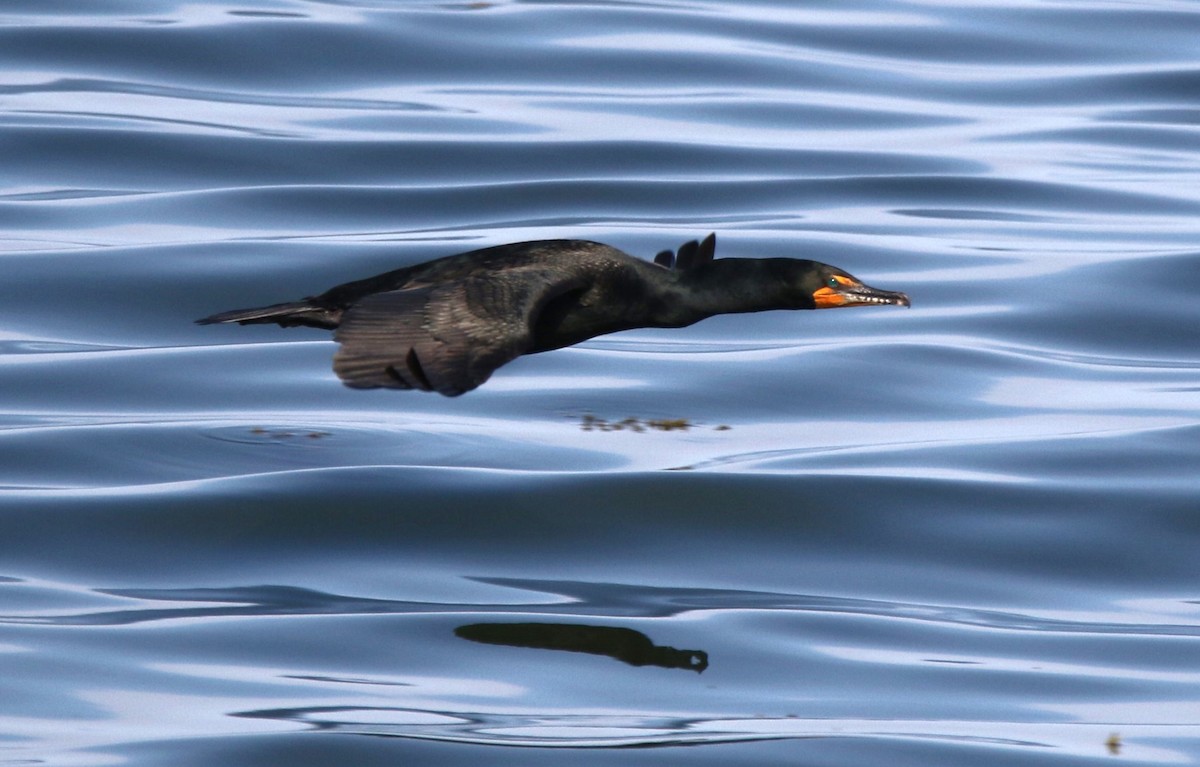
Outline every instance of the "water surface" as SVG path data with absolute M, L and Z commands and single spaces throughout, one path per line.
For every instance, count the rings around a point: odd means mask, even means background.
M 1187 2 L 790 3 L 622 2 L 385 3 L 369 0 L 178 4 L 129 0 L 81 9 L 77 3 L 10 0 L 0 12 L 0 392 L 0 761 L 17 764 L 934 764 L 1197 763 L 1200 759 L 1200 514 L 1200 301 L 1200 11 Z M 913 297 L 913 308 L 726 316 L 683 330 L 636 330 L 516 361 L 464 398 L 344 389 L 332 374 L 328 333 L 260 327 L 196 327 L 191 320 L 222 310 L 288 300 L 404 264 L 502 242 L 557 237 L 595 238 L 644 257 L 715 230 L 721 256 L 811 256 Z

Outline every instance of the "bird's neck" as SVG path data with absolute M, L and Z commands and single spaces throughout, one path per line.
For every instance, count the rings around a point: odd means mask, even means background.
M 727 258 L 712 261 L 694 268 L 680 275 L 664 304 L 665 320 L 671 326 L 684 326 L 718 314 L 759 312 L 768 310 L 813 308 L 810 300 L 799 299 L 789 277 L 785 272 L 791 259 L 747 259 Z

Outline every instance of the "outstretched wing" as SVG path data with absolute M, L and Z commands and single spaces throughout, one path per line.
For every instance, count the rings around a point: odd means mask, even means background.
M 346 311 L 333 337 L 342 345 L 334 358 L 334 370 L 346 385 L 357 388 L 390 388 L 434 391 L 454 397 L 480 386 L 498 367 L 527 352 L 533 344 L 533 326 L 543 307 L 553 299 L 585 286 L 581 277 L 531 267 L 472 277 L 440 285 L 379 293 L 364 298 Z

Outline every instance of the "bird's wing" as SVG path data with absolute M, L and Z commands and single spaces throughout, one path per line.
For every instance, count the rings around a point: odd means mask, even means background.
M 585 286 L 582 278 L 542 269 L 527 268 L 476 276 L 440 285 L 379 293 L 366 297 L 346 311 L 333 337 L 342 345 L 334 359 L 334 370 L 346 385 L 357 388 L 420 389 L 454 397 L 480 386 L 498 367 L 527 352 L 533 344 L 532 326 L 548 301 Z

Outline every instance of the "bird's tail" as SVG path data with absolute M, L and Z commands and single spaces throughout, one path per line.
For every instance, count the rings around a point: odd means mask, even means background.
M 309 301 L 298 301 L 278 304 L 257 308 L 233 310 L 220 313 L 196 320 L 197 324 L 205 325 L 227 323 L 250 324 L 273 323 L 286 327 L 302 325 L 330 329 L 339 325 L 341 311 L 318 306 Z

